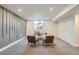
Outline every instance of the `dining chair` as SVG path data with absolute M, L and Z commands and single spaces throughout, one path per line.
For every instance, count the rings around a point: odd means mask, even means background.
M 48 45 L 54 46 L 54 36 L 46 36 L 46 40 L 45 38 L 44 43 L 46 45 Z
M 27 36 L 28 44 L 29 46 L 31 44 L 36 45 L 36 41 L 35 36 Z

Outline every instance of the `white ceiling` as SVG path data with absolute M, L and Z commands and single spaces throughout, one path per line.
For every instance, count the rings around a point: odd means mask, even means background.
M 65 8 L 70 5 L 66 4 L 2 4 L 2 6 L 13 12 L 18 15 L 26 19 L 27 20 L 50 20 L 56 16 L 58 14 Z M 51 11 L 50 13 L 49 8 L 53 8 L 54 10 L 52 13 Z M 18 12 L 19 7 L 21 10 L 22 8 L 22 12 Z

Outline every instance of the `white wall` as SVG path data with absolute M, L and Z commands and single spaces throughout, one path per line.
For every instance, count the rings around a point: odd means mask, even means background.
M 33 21 L 27 21 L 27 32 L 26 30 L 27 33 L 25 34 L 30 35 L 34 35 L 34 26 Z
M 61 39 L 69 43 L 74 46 L 76 45 L 75 42 L 76 42 L 75 35 L 75 17 L 74 16 L 70 16 L 70 17 L 63 19 L 59 22 L 58 21 L 57 28 L 57 36 Z
M 79 14 L 75 14 L 75 15 L 69 17 L 62 20 L 63 21 L 58 22 L 57 27 L 57 36 L 63 40 L 67 42 L 76 47 L 79 47 Z
M 55 35 L 56 33 L 56 24 L 55 24 L 50 21 L 44 21 L 44 30 L 43 28 L 42 32 L 46 32 L 48 36 L 49 35 Z M 27 35 L 34 35 L 34 25 L 33 21 L 27 21 Z
M 75 32 L 76 42 L 76 46 L 79 47 L 79 14 L 75 14 Z
M 51 22 L 52 21 L 45 21 L 44 26 L 44 31 L 42 31 L 47 33 L 47 35 L 56 35 L 56 24 Z

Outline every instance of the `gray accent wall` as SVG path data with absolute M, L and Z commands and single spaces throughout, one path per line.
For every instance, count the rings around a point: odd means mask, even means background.
M 1 48 L 15 41 L 20 39 L 21 38 L 25 37 L 26 35 L 26 21 L 22 18 L 13 13 L 6 9 L 2 7 L 0 7 L 0 48 Z

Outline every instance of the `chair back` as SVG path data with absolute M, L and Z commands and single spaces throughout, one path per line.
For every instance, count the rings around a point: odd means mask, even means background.
M 54 39 L 54 36 L 46 36 L 45 43 L 53 43 Z
M 35 36 L 27 36 L 28 42 L 31 43 L 36 43 Z

